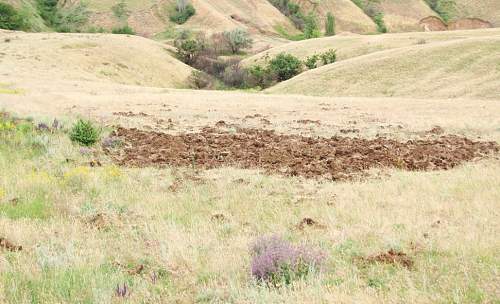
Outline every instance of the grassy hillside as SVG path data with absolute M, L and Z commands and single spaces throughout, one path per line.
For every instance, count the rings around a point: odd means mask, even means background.
M 300 4 L 305 12 L 314 12 L 319 18 L 319 23 L 322 33 L 324 30 L 324 25 L 327 13 L 332 13 L 336 20 L 336 32 L 339 33 L 344 31 L 358 33 L 375 33 L 377 30 L 376 26 L 370 18 L 357 6 L 349 0 L 326 0 L 314 2 L 307 0 L 299 0 L 295 2 Z
M 496 0 L 455 0 L 456 5 L 455 18 L 460 18 L 475 17 L 483 19 L 492 23 L 496 27 L 500 27 L 500 1 Z
M 453 31 L 443 32 L 422 32 L 400 33 L 377 35 L 339 35 L 332 37 L 328 37 L 295 42 L 276 47 L 257 54 L 248 58 L 243 61 L 245 65 L 263 64 L 267 58 L 271 58 L 282 52 L 290 53 L 302 59 L 315 54 L 324 52 L 330 49 L 337 49 L 337 60 L 343 60 L 383 50 L 416 45 L 420 43 L 428 44 L 427 43 L 485 36 L 495 36 L 500 37 L 500 29 L 488 29 L 484 30 Z
M 390 33 L 391 32 L 420 31 L 422 30 L 419 24 L 420 20 L 426 17 L 436 15 L 423 0 L 407 0 L 403 1 L 399 0 L 383 0 L 380 4 L 380 8 L 384 15 L 383 19 Z
M 127 84 L 134 84 L 148 86 L 173 87 L 184 87 L 192 69 L 171 56 L 161 44 L 141 37 L 109 34 L 54 34 L 10 32 L 4 31 L 0 33 L 1 41 L 8 41 L 0 45 L 0 70 L 12 73 L 18 78 L 23 78 L 60 80 L 81 80 L 104 81 Z
M 500 37 L 485 37 L 483 38 L 474 38 L 422 45 L 418 45 L 397 49 L 378 52 L 329 65 L 309 71 L 269 89 L 268 92 L 273 93 L 302 94 L 324 96 L 409 96 L 423 98 L 437 97 L 442 98 L 462 97 L 497 98 L 500 94 L 500 63 Z

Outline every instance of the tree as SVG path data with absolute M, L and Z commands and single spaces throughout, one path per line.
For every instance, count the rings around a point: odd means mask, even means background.
M 238 28 L 237 29 L 230 31 L 225 31 L 223 34 L 227 45 L 233 54 L 237 53 L 242 49 L 248 48 L 252 46 L 253 41 L 248 32 L 245 30 Z
M 325 23 L 325 36 L 331 36 L 335 35 L 335 19 L 332 13 L 328 12 L 327 15 Z
M 278 81 L 282 81 L 287 80 L 295 76 L 301 72 L 302 62 L 296 57 L 290 54 L 280 53 L 274 58 L 269 62 L 269 69 L 276 77 Z

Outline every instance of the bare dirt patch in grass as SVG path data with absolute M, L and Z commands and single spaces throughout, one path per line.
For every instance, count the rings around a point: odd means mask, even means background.
M 414 261 L 410 256 L 403 252 L 394 250 L 395 249 L 390 249 L 389 251 L 369 256 L 369 257 L 359 259 L 366 263 L 376 263 L 387 264 L 398 265 L 410 269 L 412 269 L 414 265 Z
M 252 169 L 263 169 L 270 173 L 276 173 L 288 176 L 302 176 L 308 178 L 323 177 L 336 180 L 349 178 L 365 174 L 368 169 L 387 167 L 414 171 L 441 170 L 449 169 L 466 162 L 500 151 L 499 145 L 494 142 L 480 142 L 453 135 L 402 142 L 381 137 L 374 139 L 352 138 L 348 137 L 314 138 L 295 135 L 278 134 L 271 130 L 249 129 L 239 129 L 236 133 L 208 127 L 204 128 L 201 132 L 175 135 L 119 127 L 112 135 L 125 142 L 124 149 L 104 149 L 117 164 L 136 167 L 155 166 L 193 167 L 207 169 L 229 166 Z

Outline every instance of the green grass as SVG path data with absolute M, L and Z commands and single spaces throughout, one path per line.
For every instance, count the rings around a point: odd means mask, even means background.
M 41 273 L 27 274 L 29 273 L 10 272 L 2 273 L 1 277 L 6 288 L 6 299 L 10 303 L 102 303 L 103 298 L 112 298 L 114 290 L 118 284 L 127 283 L 130 287 L 133 280 L 127 278 L 116 269 L 110 266 L 105 265 L 100 267 L 71 267 L 67 268 L 57 267 L 50 267 L 42 269 Z
M 42 198 L 34 198 L 36 199 L 24 201 L 24 200 L 14 203 L 4 203 L 0 204 L 0 216 L 4 216 L 11 219 L 15 220 L 20 219 L 41 219 L 41 220 L 49 218 L 51 214 L 51 204 Z

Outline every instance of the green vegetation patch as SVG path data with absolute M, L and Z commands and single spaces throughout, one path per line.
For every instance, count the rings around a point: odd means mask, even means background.
M 6 203 L 0 203 L 0 215 L 14 220 L 21 219 L 38 219 L 42 220 L 46 219 L 50 217 L 52 213 L 52 204 L 44 199 L 43 197 L 38 197 L 31 200 L 14 201 Z
M 103 266 L 95 268 L 87 267 L 63 269 L 43 269 L 41 273 L 29 273 L 8 272 L 1 275 L 5 290 L 6 299 L 10 303 L 96 303 L 101 302 L 104 298 L 110 301 L 114 295 L 114 290 L 118 284 L 124 282 L 124 276 L 117 270 L 109 266 Z
M 11 5 L 7 3 L 0 2 L 0 28 L 10 30 L 18 30 L 25 29 L 26 25 L 23 18 L 19 12 Z

